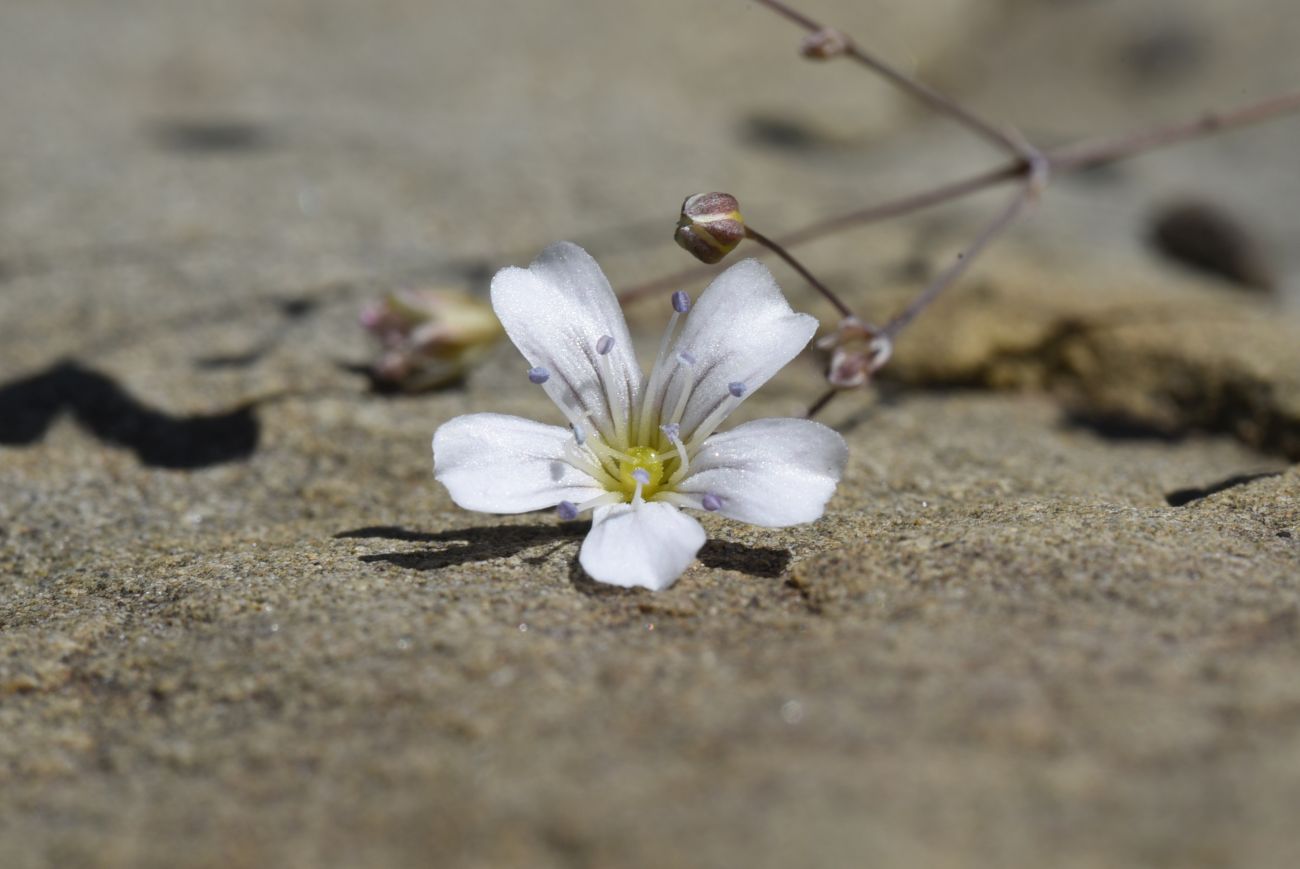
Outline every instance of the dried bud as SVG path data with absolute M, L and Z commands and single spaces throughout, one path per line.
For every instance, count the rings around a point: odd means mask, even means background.
M 835 332 L 819 340 L 818 347 L 831 353 L 826 378 L 831 385 L 841 389 L 855 388 L 866 385 L 875 373 L 887 363 L 892 353 L 892 342 L 888 336 L 874 327 L 865 324 L 856 318 L 850 317 L 842 320 Z
M 801 45 L 801 53 L 805 58 L 817 60 L 826 60 L 843 54 L 848 50 L 850 43 L 848 36 L 840 31 L 830 28 L 824 28 L 806 36 Z
M 379 340 L 383 353 L 371 370 L 377 383 L 406 392 L 416 392 L 446 384 L 455 380 L 481 359 L 502 334 L 501 325 L 488 304 L 463 292 L 452 290 L 423 289 L 398 291 L 366 306 L 360 314 L 361 324 Z
M 679 245 L 698 259 L 709 264 L 718 263 L 746 237 L 745 225 L 736 198 L 726 193 L 714 192 L 692 195 L 684 201 L 674 238 Z

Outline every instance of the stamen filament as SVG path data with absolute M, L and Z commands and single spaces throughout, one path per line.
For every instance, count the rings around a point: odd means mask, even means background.
M 622 503 L 624 496 L 622 492 L 610 492 L 595 497 L 576 506 L 577 513 L 581 514 L 597 508 L 603 506 Z
M 610 336 L 602 336 L 597 345 L 597 364 L 613 426 L 616 440 L 626 443 L 626 433 L 624 429 L 629 423 L 617 410 L 621 405 L 615 401 L 612 365 L 609 360 L 609 353 L 615 343 Z
M 592 477 L 598 484 L 606 488 L 613 488 L 619 485 L 616 475 L 610 473 L 610 470 L 598 461 L 594 462 L 578 448 L 571 444 L 566 444 L 565 457 L 569 464 Z
M 739 398 L 729 393 L 701 423 L 695 430 L 687 444 L 691 452 L 697 451 L 704 440 L 712 434 L 740 402 Z
M 632 503 L 634 507 L 639 506 L 643 503 L 642 491 L 644 486 L 648 484 L 650 480 L 650 475 L 644 468 L 637 468 L 632 472 L 632 476 L 636 484 L 632 499 Z
M 608 458 L 617 461 L 632 464 L 636 463 L 637 459 L 625 452 L 613 448 L 604 443 L 598 437 L 589 439 L 587 446 L 594 452 L 603 459 Z
M 673 413 L 668 420 L 669 424 L 679 424 L 686 405 L 693 391 L 694 381 L 688 378 L 683 381 Z M 690 368 L 695 364 L 695 357 L 687 351 L 683 351 L 677 354 L 677 359 L 679 366 Z
M 661 490 L 653 495 L 649 500 L 653 501 L 669 503 L 679 507 L 683 507 L 696 510 L 700 510 L 704 509 L 699 498 L 695 496 L 674 492 Z
M 666 327 L 645 388 L 636 427 L 638 437 L 636 442 L 644 444 L 649 440 L 651 428 L 651 416 L 650 409 L 658 391 L 669 347 L 682 313 L 679 308 L 689 308 L 689 304 L 685 305 L 678 304 L 678 296 L 674 294 L 673 312 Z
M 670 482 L 679 478 L 687 473 L 689 468 L 689 456 L 684 444 L 676 433 L 665 432 L 675 450 L 660 454 L 659 460 L 662 461 L 666 458 L 677 457 L 680 463 L 678 468 L 670 478 Z

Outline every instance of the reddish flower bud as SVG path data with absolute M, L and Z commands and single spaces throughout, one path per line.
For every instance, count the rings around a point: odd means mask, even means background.
M 378 338 L 383 353 L 371 368 L 377 383 L 404 391 L 413 392 L 444 385 L 457 379 L 482 358 L 503 332 L 500 324 L 488 303 L 462 292 L 451 290 L 421 289 L 394 292 L 364 308 L 360 316 L 361 325 Z
M 698 259 L 709 264 L 717 263 L 733 250 L 746 236 L 744 220 L 735 197 L 725 193 L 715 192 L 691 195 L 684 202 L 674 238 L 679 245 Z
M 864 386 L 869 383 L 874 374 L 887 363 L 892 353 L 892 342 L 887 335 L 852 316 L 841 321 L 835 332 L 820 339 L 816 345 L 821 349 L 830 351 L 830 358 L 826 376 L 829 383 L 837 388 L 846 389 Z

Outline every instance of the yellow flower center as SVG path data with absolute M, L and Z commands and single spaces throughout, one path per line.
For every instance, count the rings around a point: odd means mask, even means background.
M 664 476 L 664 467 L 655 450 L 649 447 L 640 446 L 629 448 L 626 452 L 634 461 L 621 460 L 619 467 L 619 481 L 623 490 L 630 499 L 634 494 L 638 483 L 632 475 L 638 469 L 644 470 L 649 477 L 649 481 L 642 486 L 642 498 L 648 498 L 656 492 Z

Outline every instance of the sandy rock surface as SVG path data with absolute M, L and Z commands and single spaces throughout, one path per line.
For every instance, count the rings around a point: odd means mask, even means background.
M 824 415 L 851 447 L 845 481 L 819 523 L 772 532 L 705 517 L 711 540 L 676 586 L 658 595 L 595 585 L 575 565 L 584 527 L 546 513 L 500 518 L 459 511 L 430 475 L 429 438 L 440 421 L 482 409 L 557 421 L 506 344 L 459 386 L 417 398 L 377 395 L 360 369 L 374 352 L 355 320 L 362 302 L 395 287 L 443 286 L 484 292 L 491 273 L 565 237 L 586 245 L 623 287 L 685 265 L 669 237 L 681 197 L 704 188 L 736 192 L 752 222 L 773 232 L 999 159 L 849 66 L 801 64 L 796 32 L 742 0 L 655 3 L 173 2 L 78 3 L 59 0 L 0 9 L 0 407 L 0 867 L 703 866 L 1297 866 L 1300 857 L 1300 473 L 1300 326 L 1296 312 L 1300 124 L 1290 120 L 1057 184 L 1036 216 L 906 335 L 880 389 L 838 398 Z M 1250 0 L 1226 20 L 1215 2 L 1070 3 L 1029 0 L 866 4 L 827 0 L 812 10 L 1025 131 L 1054 142 L 1249 98 L 1300 80 L 1287 3 Z M 997 197 L 808 245 L 807 262 L 870 316 L 886 317 L 973 232 Z M 1191 198 L 1233 214 L 1267 262 L 1274 290 L 1245 289 L 1153 251 L 1150 226 L 1169 201 Z M 798 414 L 820 390 L 819 359 L 807 354 L 743 407 L 739 419 Z M 631 309 L 633 331 L 648 351 L 667 309 L 652 300 Z M 831 317 L 790 271 L 776 270 L 796 307 Z

